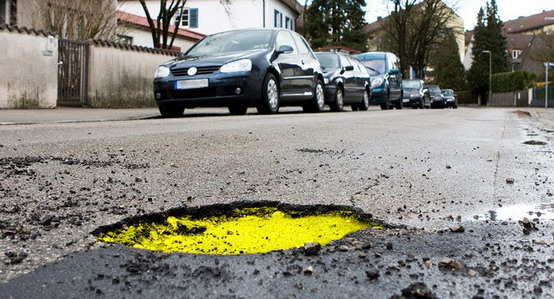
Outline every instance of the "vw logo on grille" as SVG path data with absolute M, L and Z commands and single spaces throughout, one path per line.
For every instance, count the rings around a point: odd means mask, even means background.
M 196 67 L 192 67 L 188 69 L 187 73 L 189 76 L 193 76 L 197 73 L 197 69 Z

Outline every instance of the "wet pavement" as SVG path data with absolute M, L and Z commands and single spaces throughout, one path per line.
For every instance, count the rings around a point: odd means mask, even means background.
M 199 117 L 84 123 L 52 123 L 0 126 L 0 252 L 4 252 L 0 273 L 0 297 L 12 296 L 16 298 L 105 296 L 126 297 L 262 297 L 387 297 L 418 294 L 441 297 L 552 297 L 554 260 L 552 212 L 553 196 L 553 113 L 532 109 L 528 115 L 509 109 L 476 109 L 380 111 L 373 108 L 367 112 L 304 114 L 291 112 L 274 116 L 251 115 L 231 117 L 216 113 Z M 388 225 L 383 230 L 363 230 L 323 248 L 315 255 L 308 255 L 301 249 L 240 256 L 215 256 L 158 253 L 99 243 L 91 234 L 95 229 L 132 217 L 180 208 L 243 201 L 256 202 L 264 200 L 303 205 L 343 205 L 357 208 Z M 535 145 L 524 144 L 530 140 L 542 142 Z

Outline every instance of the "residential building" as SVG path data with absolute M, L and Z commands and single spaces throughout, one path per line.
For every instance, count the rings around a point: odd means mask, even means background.
M 177 14 L 172 22 L 182 28 L 206 35 L 229 30 L 259 27 L 270 28 L 278 27 L 294 30 L 297 28 L 297 22 L 302 10 L 302 6 L 295 0 L 187 0 L 183 9 Z M 119 2 L 119 10 L 127 13 L 144 17 L 146 16 L 142 6 L 138 0 L 125 0 Z M 151 15 L 156 17 L 159 13 L 159 0 L 146 0 L 146 5 Z
M 148 47 L 153 47 L 153 41 L 149 24 L 147 18 L 141 16 L 128 13 L 121 11 L 117 11 L 118 28 L 118 32 L 117 36 L 120 43 Z M 187 29 L 179 28 L 174 41 L 172 49 L 174 51 L 183 51 L 188 49 L 198 41 L 206 36 L 206 35 L 192 31 Z M 177 28 L 172 24 L 169 28 L 169 33 L 172 35 Z
M 503 24 L 503 35 L 505 36 L 507 44 L 508 64 L 511 70 L 522 70 L 536 73 L 539 77 L 543 75 L 544 69 L 543 62 L 534 61 L 532 53 L 545 45 L 540 35 L 544 33 L 554 33 L 554 10 L 541 12 L 537 14 L 508 21 Z M 468 45 L 464 61 L 464 66 L 468 71 L 473 62 L 472 57 L 472 41 Z M 473 41 L 473 30 L 466 32 L 467 39 Z

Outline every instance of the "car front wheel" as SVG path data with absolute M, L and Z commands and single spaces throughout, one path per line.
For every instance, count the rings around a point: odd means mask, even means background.
M 359 104 L 358 105 L 358 109 L 361 111 L 367 111 L 369 108 L 369 101 L 370 95 L 369 97 L 369 92 L 370 91 L 366 90 L 364 91 L 364 95 L 361 103 Z
M 279 108 L 280 101 L 279 96 L 279 86 L 278 82 L 276 78 L 272 73 L 268 73 L 264 79 L 261 102 L 258 104 L 257 109 L 259 113 L 264 114 L 274 114 L 278 112 Z
M 336 93 L 333 101 L 330 106 L 331 110 L 335 112 L 339 112 L 343 110 L 344 106 L 344 94 L 341 87 L 337 87 Z
M 158 107 L 161 115 L 165 118 L 172 118 L 181 117 L 183 114 L 185 109 L 183 105 L 172 103 L 168 103 L 166 104 L 159 104 Z
M 317 80 L 316 86 L 314 92 L 314 96 L 310 103 L 306 106 L 304 106 L 304 111 L 306 112 L 310 112 L 314 113 L 321 112 L 323 111 L 325 102 L 324 93 L 324 89 L 323 84 L 321 80 Z

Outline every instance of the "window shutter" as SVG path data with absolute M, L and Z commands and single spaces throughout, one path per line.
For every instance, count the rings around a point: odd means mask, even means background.
M 189 11 L 189 28 L 198 28 L 198 8 L 190 8 Z
M 276 10 L 274 10 L 274 27 L 277 28 L 278 26 L 278 18 L 279 12 Z

